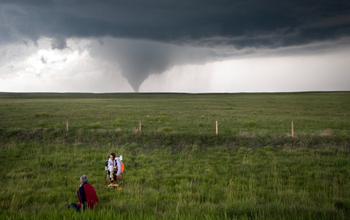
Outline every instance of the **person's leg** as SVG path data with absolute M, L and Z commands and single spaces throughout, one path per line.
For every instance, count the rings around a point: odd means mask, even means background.
M 72 204 L 68 206 L 68 209 L 73 208 L 78 212 L 80 211 L 80 207 L 78 207 L 76 203 L 72 203 Z
M 110 176 L 110 172 L 111 171 L 107 170 L 107 174 L 106 179 L 108 181 Z

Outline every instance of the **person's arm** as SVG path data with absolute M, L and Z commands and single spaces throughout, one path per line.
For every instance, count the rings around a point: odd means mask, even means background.
M 111 160 L 109 157 L 107 164 L 107 173 L 106 180 L 110 179 L 109 178 L 109 172 L 108 168 L 109 168 L 111 161 Z
M 79 203 L 77 204 L 79 208 L 80 207 L 81 207 L 82 204 L 83 206 L 86 201 L 85 191 L 83 185 L 81 185 L 78 190 L 77 192 L 79 201 Z

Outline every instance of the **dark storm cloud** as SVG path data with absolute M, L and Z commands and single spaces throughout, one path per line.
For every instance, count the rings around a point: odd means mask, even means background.
M 66 39 L 65 38 L 61 36 L 62 37 L 57 37 L 52 40 L 51 45 L 52 49 L 59 49 L 61 50 L 66 48 L 67 47 L 66 43 Z
M 130 38 L 182 43 L 193 43 L 202 44 L 201 38 L 211 45 L 223 43 L 233 45 L 238 48 L 247 47 L 275 47 L 305 44 L 315 41 L 336 39 L 350 34 L 350 5 L 349 1 L 338 0 L 334 1 L 314 0 L 297 1 L 293 0 L 287 1 L 274 0 L 256 1 L 243 0 L 239 1 L 220 0 L 210 1 L 206 0 L 182 1 L 122 1 L 68 0 L 38 1 L 29 0 L 15 1 L 0 1 L 2 25 L 0 27 L 1 39 L 3 41 L 15 38 L 27 37 L 35 41 L 42 36 L 57 39 L 52 48 L 61 49 L 65 47 L 64 39 L 74 37 L 98 37 L 109 36 L 119 38 Z M 214 37 L 226 37 L 226 41 Z
M 117 40 L 110 38 L 106 38 L 92 43 L 90 52 L 92 56 L 100 58 L 111 63 L 117 63 L 123 75 L 135 91 L 138 91 L 140 86 L 145 79 L 147 79 L 150 74 L 160 74 L 176 65 L 194 64 L 198 65 L 202 65 L 210 61 L 220 60 L 232 55 L 206 48 L 197 48 L 173 45 L 169 44 L 146 41 L 138 40 Z
M 110 60 L 118 63 L 123 75 L 127 78 L 132 87 L 137 91 L 141 83 L 152 73 L 161 73 L 176 65 L 189 64 L 203 64 L 207 62 L 221 60 L 230 55 L 235 54 L 239 50 L 242 54 L 249 53 L 262 49 L 266 50 L 313 44 L 317 42 L 330 42 L 350 36 L 350 2 L 346 0 L 266 0 L 262 1 L 252 0 L 153 0 L 149 1 L 141 0 L 100 0 L 0 0 L 0 44 L 30 40 L 35 43 L 42 37 L 51 38 L 51 48 L 61 50 L 67 48 L 66 40 L 70 38 L 82 38 L 99 39 L 107 37 L 111 38 L 140 40 L 134 44 L 129 41 L 109 42 L 109 48 L 105 46 L 99 51 L 94 53 L 104 58 L 108 53 Z M 222 53 L 222 48 L 233 51 Z M 180 48 L 175 45 L 188 47 Z

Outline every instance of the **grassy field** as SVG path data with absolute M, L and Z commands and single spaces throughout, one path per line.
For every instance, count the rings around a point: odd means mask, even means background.
M 68 94 L 0 94 L 0 128 L 7 129 L 60 129 L 65 128 L 65 118 L 69 117 L 70 129 L 102 129 L 115 130 L 129 133 L 139 126 L 139 120 L 142 120 L 142 132 L 148 133 L 153 132 L 167 132 L 187 134 L 210 134 L 215 133 L 215 120 L 219 122 L 219 133 L 228 135 L 246 133 L 260 135 L 285 135 L 291 133 L 291 122 L 294 121 L 296 134 L 323 134 L 348 135 L 350 130 L 350 93 L 337 94 L 327 93 L 310 93 L 290 94 L 206 94 L 200 95 L 178 94 Z
M 199 95 L 179 94 L 4 94 L 0 95 L 0 219 L 88 219 L 118 218 L 123 219 L 350 219 L 350 93 L 243 94 L 203 94 Z M 100 202 L 93 211 L 78 213 L 67 209 L 67 205 L 77 201 L 76 191 L 79 185 L 79 177 L 84 174 L 88 175 L 98 194 Z M 124 156 L 125 172 L 122 190 L 113 190 L 106 187 L 104 163 L 111 151 Z M 295 126 L 295 137 L 291 138 L 291 120 Z M 219 121 L 219 135 L 215 134 L 215 120 Z M 65 117 L 69 117 L 69 132 L 66 131 Z M 142 122 L 142 133 L 137 130 L 140 118 Z

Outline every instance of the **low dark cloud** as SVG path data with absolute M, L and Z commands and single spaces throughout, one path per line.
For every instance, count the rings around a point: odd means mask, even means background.
M 61 50 L 67 48 L 66 40 L 65 38 L 61 36 L 62 37 L 57 37 L 53 39 L 52 38 L 51 45 L 52 49 L 57 49 Z
M 90 51 L 91 55 L 104 61 L 117 64 L 122 74 L 128 81 L 135 91 L 138 91 L 141 84 L 150 74 L 160 74 L 176 65 L 194 64 L 201 65 L 210 62 L 224 59 L 233 54 L 227 54 L 226 51 L 215 50 L 207 48 L 203 48 L 183 46 L 178 46 L 170 44 L 139 40 L 116 39 L 110 38 L 104 38 L 92 43 Z
M 97 1 L 93 0 L 0 0 L 0 44 L 30 40 L 36 42 L 43 37 L 52 39 L 51 48 L 62 50 L 67 48 L 66 40 L 70 38 L 84 38 L 97 39 L 106 37 L 167 43 L 195 48 L 210 48 L 201 55 L 196 55 L 191 60 L 191 48 L 188 55 L 182 55 L 188 59 L 184 62 L 174 57 L 179 52 L 163 53 L 173 49 L 163 45 L 161 50 L 159 44 L 137 45 L 137 47 L 118 45 L 118 50 L 124 53 L 116 53 L 115 59 L 123 73 L 135 90 L 149 74 L 163 72 L 172 66 L 184 63 L 200 63 L 222 59 L 222 53 L 217 52 L 217 48 L 229 48 L 243 51 L 281 48 L 311 44 L 317 42 L 335 41 L 350 36 L 350 2 L 345 0 L 284 0 L 266 0 L 262 1 L 244 0 L 233 1 L 229 0 L 180 0 L 176 1 L 164 0 L 159 1 L 130 0 L 126 1 L 112 0 Z M 180 53 L 185 54 L 186 50 Z
M 210 41 L 215 45 L 223 42 L 240 48 L 245 47 L 275 47 L 305 44 L 315 41 L 330 40 L 350 35 L 350 2 L 342 0 L 330 1 L 326 0 L 284 1 L 275 0 L 253 1 L 246 0 L 232 1 L 226 0 L 158 1 L 128 0 L 130 1 L 61 0 L 46 1 L 32 0 L 14 1 L 1 1 L 0 6 L 2 23 L 0 27 L 1 39 L 5 40 L 13 37 L 17 38 L 26 37 L 35 40 L 43 36 L 54 38 L 53 48 L 61 49 L 65 48 L 64 38 L 79 37 L 98 37 L 109 36 L 119 38 L 145 39 L 165 42 L 192 43 L 202 44 L 200 40 Z M 222 41 L 219 37 L 227 39 Z

